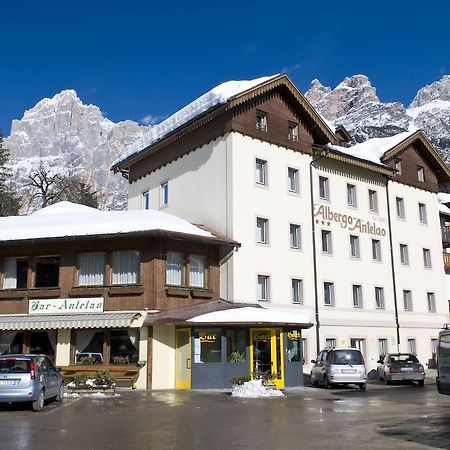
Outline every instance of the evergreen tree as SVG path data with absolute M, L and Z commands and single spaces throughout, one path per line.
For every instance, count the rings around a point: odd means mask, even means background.
M 16 192 L 13 191 L 11 185 L 11 171 L 7 166 L 10 155 L 9 151 L 3 147 L 3 136 L 0 129 L 0 216 L 18 215 L 21 206 L 21 202 Z

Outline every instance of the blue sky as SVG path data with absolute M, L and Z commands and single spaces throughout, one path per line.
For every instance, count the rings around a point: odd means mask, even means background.
M 151 117 L 159 121 L 217 84 L 230 79 L 247 79 L 286 71 L 302 92 L 307 89 L 311 80 L 317 77 L 324 84 L 334 87 L 346 76 L 365 73 L 375 86 L 382 101 L 410 102 L 419 88 L 450 73 L 450 33 L 448 23 L 450 4 L 444 1 L 424 2 L 409 1 L 369 2 L 353 1 L 287 2 L 232 0 L 225 2 L 204 1 L 178 2 L 80 0 L 76 2 L 23 0 L 19 2 L 10 1 L 2 3 L 0 34 L 0 126 L 8 136 L 12 119 L 22 117 L 24 111 L 44 97 L 49 97 L 66 88 L 75 88 L 83 102 L 96 104 L 113 121 L 128 119 L 139 121 Z

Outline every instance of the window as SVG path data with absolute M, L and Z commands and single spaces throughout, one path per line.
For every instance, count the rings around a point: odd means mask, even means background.
M 372 259 L 375 261 L 381 261 L 381 244 L 380 240 L 372 239 Z
M 321 232 L 322 246 L 322 252 L 326 254 L 332 254 L 332 248 L 331 231 L 327 230 L 322 230 Z
M 359 242 L 359 238 L 358 236 L 350 235 L 350 249 L 351 257 L 354 258 L 360 258 L 360 251 Z
M 144 191 L 142 195 L 142 205 L 143 209 L 147 209 L 146 210 L 150 209 L 150 195 L 149 191 Z
M 350 338 L 350 347 L 353 348 L 359 349 L 361 353 L 364 354 L 365 340 L 361 338 Z
M 258 275 L 257 278 L 257 300 L 260 301 L 269 301 L 269 280 L 270 280 L 269 276 L 263 275 Z
M 375 298 L 376 308 L 379 309 L 383 309 L 385 308 L 384 295 L 384 291 L 383 287 L 375 287 Z
M 109 338 L 110 342 L 110 364 L 121 364 L 125 365 L 130 364 L 136 365 L 139 360 L 139 329 L 133 328 L 135 329 L 119 330 L 111 330 Z
M 325 347 L 335 348 L 336 346 L 336 338 L 326 338 L 325 341 Z
M 256 222 L 256 239 L 257 243 L 263 244 L 267 244 L 268 242 L 268 219 L 257 217 Z
M 416 172 L 417 174 L 417 180 L 421 182 L 423 182 L 425 181 L 424 176 L 424 168 L 421 166 L 417 166 Z
M 420 223 L 425 224 L 427 224 L 427 218 L 426 205 L 422 203 L 420 203 L 418 204 L 419 208 L 419 217 Z
M 374 213 L 378 213 L 378 206 L 377 191 L 369 189 L 369 210 Z
M 324 282 L 323 286 L 324 290 L 324 305 L 327 306 L 334 306 L 334 283 L 330 282 Z
M 298 124 L 292 122 L 288 122 L 288 139 L 292 141 L 298 141 Z
M 180 286 L 184 284 L 184 254 L 176 252 L 168 251 L 166 257 L 166 284 L 171 285 L 175 285 Z
M 189 259 L 190 264 L 189 281 L 189 285 L 193 287 L 206 287 L 206 258 L 203 256 L 191 255 Z
M 301 230 L 300 225 L 295 224 L 291 224 L 289 225 L 290 235 L 290 248 L 293 249 L 300 249 L 301 247 Z
M 329 200 L 329 182 L 328 178 L 321 176 L 319 176 L 319 195 L 320 199 L 327 200 Z
M 299 173 L 298 169 L 293 168 L 289 167 L 288 170 L 288 192 L 291 193 L 299 193 Z
M 353 285 L 352 287 L 353 301 L 353 307 L 356 308 L 362 308 L 362 286 L 360 285 Z
M 303 364 L 304 363 L 308 360 L 307 355 L 307 338 L 301 338 L 302 359 Z
M 220 363 L 222 358 L 221 337 L 221 330 L 219 329 L 209 328 L 211 329 L 204 329 L 194 330 L 194 363 Z
M 105 341 L 105 332 L 100 331 L 84 329 L 82 330 L 75 330 L 75 363 L 82 364 L 91 361 L 95 364 L 103 364 L 104 360 L 103 357 L 103 353 Z
M 227 329 L 225 333 L 227 344 L 227 363 L 245 363 L 246 361 L 247 331 L 243 329 Z
M 267 161 L 260 159 L 256 159 L 255 164 L 255 180 L 257 184 L 267 186 Z
M 402 165 L 401 160 L 397 160 L 395 163 L 395 169 L 396 169 L 398 174 L 401 175 L 402 171 Z
M 303 284 L 301 279 L 292 279 L 291 282 L 291 293 L 292 303 L 295 304 L 302 304 L 303 302 Z
M 125 251 L 121 252 L 112 252 L 112 285 L 137 284 L 140 282 L 139 276 L 140 254 L 136 251 Z
M 27 278 L 29 265 L 27 259 L 15 258 L 8 258 L 4 260 L 3 277 L 3 289 L 23 289 L 27 288 Z
M 267 131 L 267 117 L 266 113 L 259 111 L 256 114 L 256 129 L 259 130 L 263 131 Z
M 35 275 L 34 286 L 42 288 L 53 287 L 59 287 L 59 279 L 60 257 L 37 257 L 35 265 Z
M 347 184 L 347 202 L 348 206 L 356 208 L 357 204 L 356 195 L 356 186 L 352 184 Z
M 416 339 L 414 338 L 408 338 L 407 340 L 407 344 L 408 352 L 411 353 L 415 354 L 417 353 L 416 344 Z
M 403 290 L 404 309 L 406 311 L 411 311 L 413 310 L 412 299 L 412 295 L 411 290 Z
M 432 358 L 435 358 L 437 353 L 437 343 L 438 339 L 434 338 L 431 338 L 431 342 Z
M 403 219 L 405 219 L 404 200 L 403 198 L 397 197 L 396 198 L 396 205 L 397 217 Z
M 160 206 L 161 208 L 166 207 L 168 206 L 169 198 L 169 186 L 168 181 L 161 183 L 160 188 Z
M 103 253 L 84 253 L 79 255 L 78 286 L 100 286 L 105 284 L 105 277 L 106 255 Z
M 435 295 L 433 292 L 427 292 L 427 299 L 428 311 L 433 313 L 436 312 Z
M 386 338 L 382 338 L 378 339 L 378 347 L 380 359 L 381 359 L 381 357 L 387 353 L 388 347 L 388 343 Z
M 408 246 L 405 244 L 400 244 L 400 256 L 401 264 L 404 265 L 409 265 L 409 259 L 408 250 Z
M 286 334 L 287 339 L 286 340 L 286 354 L 288 362 L 300 362 L 302 357 L 300 345 L 301 347 L 301 330 L 289 330 Z
M 431 258 L 431 253 L 429 249 L 425 249 L 424 247 L 423 252 L 423 257 L 424 267 L 426 268 L 430 268 L 432 267 Z

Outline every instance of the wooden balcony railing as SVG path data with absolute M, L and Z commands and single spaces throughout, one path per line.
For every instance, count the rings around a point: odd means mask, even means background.
M 444 268 L 447 272 L 448 269 L 450 272 L 450 253 L 443 253 Z

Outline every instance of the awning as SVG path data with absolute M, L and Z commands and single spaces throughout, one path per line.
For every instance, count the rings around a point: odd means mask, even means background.
M 38 315 L 0 315 L 0 330 L 35 330 L 58 329 L 106 328 L 116 328 L 141 327 L 145 318 L 146 312 L 133 312 L 102 313 L 94 314 Z

